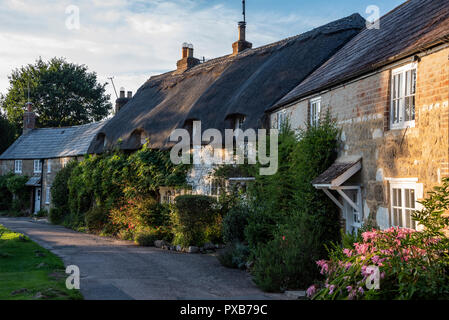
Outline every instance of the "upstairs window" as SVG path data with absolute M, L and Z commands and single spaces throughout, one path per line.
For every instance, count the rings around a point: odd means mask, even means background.
M 286 110 L 283 110 L 277 113 L 277 118 L 276 129 L 281 130 L 285 123 L 286 123 L 287 117 Z
M 320 118 L 321 108 L 321 98 L 315 98 L 310 101 L 310 113 L 309 111 L 310 117 L 310 125 L 313 126 L 318 126 Z
M 47 160 L 47 173 L 51 173 L 52 171 L 51 172 L 52 168 L 51 170 L 52 164 L 52 160 L 48 159 L 50 160 Z
M 14 173 L 17 174 L 21 174 L 22 172 L 22 160 L 15 160 Z
M 391 88 L 391 101 L 390 124 L 391 129 L 402 129 L 415 126 L 415 98 L 416 92 L 417 70 L 417 63 L 413 63 L 392 71 Z
M 40 160 L 34 160 L 34 173 L 41 173 L 42 171 L 42 161 Z

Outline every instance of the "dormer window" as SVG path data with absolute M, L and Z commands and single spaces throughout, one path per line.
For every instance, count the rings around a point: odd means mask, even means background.
M 237 116 L 236 116 L 234 120 L 234 125 L 235 123 L 234 128 L 236 130 L 241 129 L 243 128 L 244 120 L 245 122 L 245 117 L 241 115 Z

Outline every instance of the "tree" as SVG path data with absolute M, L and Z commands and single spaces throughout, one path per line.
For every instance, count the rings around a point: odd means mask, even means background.
M 13 142 L 15 138 L 15 129 L 14 127 L 0 111 L 0 154 L 2 154 Z
M 6 112 L 8 118 L 19 133 L 21 131 L 25 104 L 29 99 L 34 105 L 34 110 L 37 115 L 37 126 L 42 127 L 58 127 L 79 125 L 102 120 L 107 116 L 112 106 L 109 101 L 110 96 L 104 93 L 106 84 L 97 83 L 97 76 L 95 72 L 88 72 L 87 66 L 70 63 L 63 58 L 54 58 L 45 63 L 41 58 L 36 61 L 34 65 L 30 64 L 14 70 L 9 77 L 10 87 L 7 94 L 0 100 L 1 106 Z

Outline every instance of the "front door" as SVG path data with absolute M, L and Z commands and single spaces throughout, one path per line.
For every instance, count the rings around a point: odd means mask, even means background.
M 34 213 L 38 213 L 40 211 L 41 207 L 41 188 L 35 188 L 35 208 Z
M 344 206 L 345 210 L 344 215 L 346 222 L 346 232 L 352 234 L 357 234 L 358 230 L 362 225 L 362 214 L 358 211 L 346 201 L 344 201 Z M 356 190 L 345 191 L 346 195 L 352 200 L 352 202 L 361 208 L 361 193 Z

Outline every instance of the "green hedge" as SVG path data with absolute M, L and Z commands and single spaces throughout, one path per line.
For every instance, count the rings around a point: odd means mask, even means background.
M 174 243 L 185 247 L 190 246 L 200 246 L 209 241 L 217 241 L 220 226 L 216 226 L 220 224 L 217 208 L 217 202 L 215 198 L 201 195 L 186 195 L 182 196 L 178 196 L 175 200 L 174 210 L 172 214 L 172 220 L 175 238 Z

